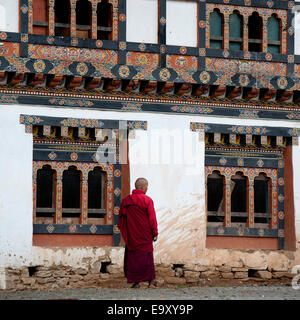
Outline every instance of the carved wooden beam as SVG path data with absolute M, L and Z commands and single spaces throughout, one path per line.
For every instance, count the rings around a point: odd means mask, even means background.
M 187 95 L 191 94 L 192 89 L 192 85 L 191 84 L 181 83 L 175 83 L 174 89 L 174 93 L 178 95 Z
M 7 82 L 8 84 L 13 85 L 19 84 L 20 82 L 24 80 L 25 76 L 25 74 L 23 73 L 9 73 L 8 75 Z
M 243 93 L 243 98 L 251 100 L 252 99 L 257 99 L 259 95 L 259 89 L 255 88 L 244 88 Z
M 3 71 L 1 72 L 0 73 L 0 83 L 5 83 L 6 85 L 7 77 L 7 73 Z
M 139 83 L 138 80 L 124 80 L 123 79 L 122 84 L 121 90 L 124 91 L 129 92 L 135 90 L 138 86 Z
M 197 97 L 208 94 L 209 88 L 209 87 L 210 86 L 206 85 L 195 84 L 194 86 L 193 84 L 192 94 L 193 96 L 197 96 Z
M 72 89 L 78 87 L 80 87 L 82 85 L 83 81 L 83 77 L 79 76 L 70 76 L 72 77 L 67 77 L 65 86 L 67 87 L 65 88 Z
M 229 89 L 228 87 L 227 93 L 227 97 L 231 99 L 240 98 L 242 94 L 242 88 L 240 87 L 230 87 Z
M 213 97 L 224 97 L 225 95 L 226 90 L 226 86 L 212 86 L 210 91 L 210 95 Z
M 293 95 L 294 94 L 293 91 L 287 91 L 285 90 L 279 94 L 278 95 L 278 100 L 282 102 L 288 102 L 292 101 Z
M 32 86 L 37 86 L 43 84 L 45 80 L 46 76 L 43 74 L 29 74 L 31 75 L 27 75 L 27 85 Z
M 300 104 L 300 91 L 294 91 L 293 100 L 294 103 L 296 104 Z
M 260 92 L 260 99 L 261 99 L 265 101 L 275 99 L 277 91 L 278 90 L 266 89 L 261 89 Z
M 118 90 L 120 88 L 121 84 L 121 80 L 105 79 L 104 80 L 104 85 L 103 89 L 109 91 Z
M 85 81 L 85 89 L 90 90 L 94 90 L 92 89 L 99 88 L 101 85 L 102 79 L 100 78 L 86 78 Z
M 163 94 L 168 93 L 172 91 L 173 91 L 174 87 L 174 83 L 170 82 L 159 82 L 157 86 L 157 93 L 159 93 Z
M 156 90 L 157 86 L 157 82 L 155 81 L 146 81 L 142 80 L 141 82 L 140 80 L 140 89 L 139 87 L 140 92 L 148 93 L 153 92 Z
M 46 82 L 46 86 L 51 87 L 55 87 L 61 85 L 64 79 L 64 76 L 48 75 L 47 78 Z

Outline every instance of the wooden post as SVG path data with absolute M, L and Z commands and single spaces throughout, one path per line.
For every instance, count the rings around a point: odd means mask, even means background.
M 263 17 L 263 29 L 262 46 L 262 52 L 268 52 L 268 30 L 267 26 L 268 22 L 268 17 Z
M 225 176 L 225 209 L 224 207 L 225 215 L 224 221 L 223 223 L 225 227 L 230 227 L 231 225 L 231 176 L 227 176 L 226 178 Z
M 71 19 L 70 34 L 72 38 L 75 38 L 76 36 L 76 32 L 77 28 L 76 23 L 76 6 L 77 0 L 71 0 L 70 5 L 71 3 Z
M 249 181 L 249 189 L 247 193 L 248 197 L 248 216 L 247 227 L 252 228 L 254 227 L 254 180 L 252 179 L 250 180 Z
M 34 169 L 33 172 L 33 224 L 37 223 L 36 222 L 36 213 L 37 197 L 37 170 Z
M 97 11 L 98 1 L 96 0 L 90 0 L 92 3 L 92 24 L 91 29 L 92 27 L 91 34 L 91 38 L 93 39 L 97 39 L 97 29 L 98 25 L 97 16 Z
M 49 26 L 48 24 L 49 32 L 49 36 L 55 36 L 55 12 L 54 8 L 55 4 L 55 0 L 49 0 Z
M 82 174 L 81 187 L 81 209 L 80 224 L 87 224 L 88 212 L 88 173 L 84 173 Z
M 272 185 L 272 196 L 270 212 L 271 214 L 270 228 L 278 228 L 278 216 L 277 218 L 278 212 L 278 197 L 277 186 Z M 274 216 L 277 217 L 276 221 L 274 221 Z
M 249 40 L 248 31 L 248 16 L 244 16 L 243 19 L 243 51 L 246 52 L 249 50 L 248 45 L 248 38 Z
M 61 224 L 62 222 L 62 191 L 63 185 L 62 180 L 63 174 L 63 170 L 57 170 L 56 181 L 56 198 L 55 196 L 56 202 L 56 210 L 54 218 L 54 223 L 57 224 Z
M 224 31 L 223 35 L 224 39 L 224 49 L 230 50 L 229 49 L 229 14 L 224 14 Z

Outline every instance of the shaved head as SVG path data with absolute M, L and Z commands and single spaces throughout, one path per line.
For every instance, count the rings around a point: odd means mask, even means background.
M 148 183 L 147 179 L 143 178 L 138 178 L 135 182 L 135 188 L 141 190 L 145 191 L 145 188 L 147 191 Z

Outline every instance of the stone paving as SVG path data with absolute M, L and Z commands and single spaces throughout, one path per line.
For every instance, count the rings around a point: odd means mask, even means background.
M 224 287 L 183 287 L 147 289 L 149 288 L 132 289 L 127 287 L 118 289 L 101 288 L 81 289 L 57 289 L 49 291 L 30 290 L 14 291 L 10 291 L 0 290 L 0 300 L 300 300 L 300 289 L 296 290 L 288 283 L 277 285 L 270 285 L 266 284 Z

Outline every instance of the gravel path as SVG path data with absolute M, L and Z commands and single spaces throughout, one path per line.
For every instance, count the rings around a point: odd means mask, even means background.
M 14 291 L 6 291 L 0 290 L 0 300 L 63 300 L 67 299 L 90 300 L 300 300 L 300 290 L 294 290 L 290 284 L 283 285 L 253 285 L 225 287 L 194 287 L 176 288 L 136 289 L 127 288 L 119 289 L 109 289 L 105 288 L 89 289 L 58 289 L 50 291 L 38 291 L 34 290 Z

